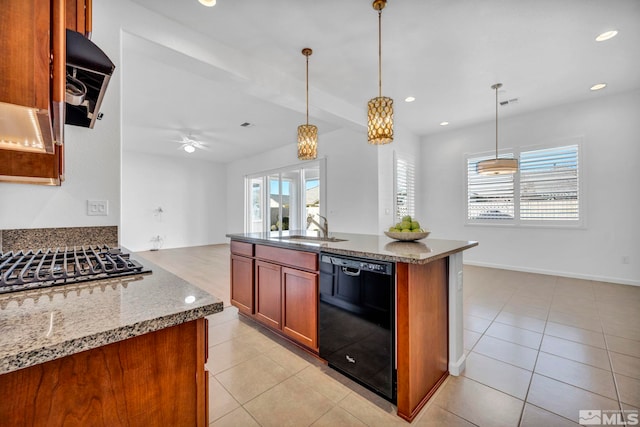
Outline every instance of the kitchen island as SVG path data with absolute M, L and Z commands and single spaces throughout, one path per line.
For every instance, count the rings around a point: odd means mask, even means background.
M 464 370 L 465 362 L 462 336 L 462 251 L 476 246 L 478 242 L 433 239 L 411 242 L 396 241 L 385 236 L 342 233 L 333 233 L 327 238 L 303 231 L 287 231 L 283 232 L 227 234 L 231 241 L 231 302 L 241 313 L 262 323 L 312 352 L 318 354 L 318 334 L 319 276 L 323 275 L 318 258 L 323 255 L 342 255 L 367 260 L 391 261 L 395 267 L 395 364 L 397 372 L 397 401 L 398 415 L 409 421 L 413 419 L 449 374 L 458 375 Z
M 69 425 L 97 425 L 101 426 L 142 425 L 208 426 L 208 396 L 206 363 L 207 353 L 207 328 L 205 316 L 222 311 L 223 305 L 220 300 L 144 259 L 131 255 L 152 272 L 148 274 L 127 276 L 5 294 L 0 295 L 0 389 L 5 397 L 0 400 L 0 417 L 2 426 Z

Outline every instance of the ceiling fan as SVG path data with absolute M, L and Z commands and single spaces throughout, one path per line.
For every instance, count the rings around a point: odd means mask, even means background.
M 196 139 L 189 132 L 189 136 L 182 136 L 181 140 L 173 140 L 181 144 L 178 149 L 182 149 L 189 154 L 194 152 L 198 149 L 205 150 L 210 150 L 209 146 L 206 143 Z

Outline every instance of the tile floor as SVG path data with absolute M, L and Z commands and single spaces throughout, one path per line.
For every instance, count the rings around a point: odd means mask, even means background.
M 412 424 L 418 426 L 578 426 L 578 410 L 637 410 L 640 406 L 640 288 L 599 282 L 468 266 L 464 268 L 465 346 L 468 358 L 466 371 L 459 377 L 449 377 Z M 227 307 L 224 312 L 211 316 L 209 329 L 210 413 L 211 426 L 387 426 L 408 424 L 395 415 L 394 406 L 340 375 L 264 328 L 239 316 L 233 307 Z M 220 297 L 228 304 L 228 244 L 143 253 L 155 262 Z M 196 261 L 184 269 L 167 261 L 170 253 L 196 255 Z

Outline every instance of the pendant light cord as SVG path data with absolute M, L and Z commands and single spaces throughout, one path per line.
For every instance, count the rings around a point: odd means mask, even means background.
M 378 33 L 379 55 L 379 97 L 382 97 L 382 84 L 381 69 L 382 71 L 381 62 L 381 30 L 381 16 L 382 12 L 381 8 L 378 12 L 379 29 Z
M 308 100 L 309 96 L 309 57 L 310 56 L 306 55 L 306 123 L 308 127 L 309 123 L 309 104 Z
M 495 93 L 496 101 L 495 105 L 496 103 L 495 109 L 496 107 L 496 159 L 498 159 L 498 90 L 499 88 L 496 84 Z

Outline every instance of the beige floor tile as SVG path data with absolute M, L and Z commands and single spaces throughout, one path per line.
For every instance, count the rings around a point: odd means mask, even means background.
M 297 373 L 310 365 L 309 362 L 295 352 L 287 348 L 277 345 L 263 354 L 284 368 L 289 372 L 293 374 Z
M 624 322 L 618 322 L 603 320 L 602 322 L 604 333 L 607 334 L 631 340 L 640 341 L 640 329 L 630 327 L 628 321 Z
M 206 365 L 212 374 L 217 374 L 238 364 L 259 355 L 260 351 L 253 347 L 237 341 L 236 339 L 231 339 L 233 340 L 226 341 L 209 348 L 209 358 Z
M 621 402 L 638 407 L 640 407 L 640 380 L 635 378 L 628 377 L 620 374 L 615 375 L 618 388 L 620 394 L 620 398 Z
M 263 426 L 281 427 L 286 426 L 309 426 L 332 409 L 334 405 L 331 401 L 312 389 L 295 377 L 292 377 L 270 389 L 244 405 L 245 409 Z
M 623 414 L 627 421 L 631 422 L 630 418 L 629 420 L 629 415 L 630 415 L 636 420 L 640 420 L 640 406 L 634 406 L 623 403 L 622 402 L 622 406 Z M 633 424 L 628 424 L 631 425 Z
M 531 404 L 527 403 L 525 406 L 520 426 L 519 427 L 577 427 L 580 425 L 576 423 L 553 413 L 547 411 Z
M 260 426 L 252 416 L 243 408 L 239 407 L 221 418 L 210 424 L 211 427 L 258 427 Z
M 239 316 L 237 308 L 230 306 L 225 306 L 222 312 L 216 313 L 206 317 L 209 321 L 209 326 L 211 326 L 227 322 L 231 320 L 238 319 Z
M 235 399 L 242 404 L 244 404 L 255 397 L 280 383 L 292 375 L 279 365 L 264 355 L 261 355 L 243 362 L 227 370 L 216 375 L 216 378 Z
M 212 325 L 209 325 L 208 338 L 208 342 L 210 347 L 229 340 L 248 332 L 252 331 L 252 327 L 246 324 L 246 322 L 240 319 L 233 319 L 226 322 Z
M 469 304 L 466 304 L 464 308 L 464 313 L 473 316 L 489 320 L 493 320 L 501 310 L 503 305 L 502 303 L 488 305 L 484 304 L 473 303 Z
M 485 426 L 517 426 L 523 406 L 523 401 L 464 377 L 453 377 L 444 385 L 444 389 L 440 392 L 433 403 L 454 414 L 477 425 Z
M 545 327 L 546 321 L 533 317 L 528 317 L 528 316 L 511 312 L 503 311 L 496 317 L 495 322 L 497 322 L 524 329 L 539 333 L 543 332 Z
M 601 333 L 552 322 L 547 322 L 547 325 L 545 329 L 545 335 L 549 335 L 601 348 L 606 348 L 604 341 L 604 335 Z
M 630 356 L 613 352 L 610 352 L 611 360 L 612 360 L 613 370 L 615 373 L 638 379 L 640 379 L 640 358 Z
M 541 308 L 525 304 L 517 304 L 513 302 L 510 302 L 503 307 L 503 312 L 505 312 L 537 319 L 539 320 L 546 321 L 548 314 L 549 308 Z
M 484 333 L 491 323 L 491 320 L 469 315 L 464 315 L 464 328 L 478 333 Z
M 611 351 L 618 353 L 625 354 L 631 356 L 640 358 L 640 341 L 631 340 L 611 335 L 606 335 L 607 348 Z
M 494 322 L 487 330 L 484 334 L 517 344 L 535 349 L 539 349 L 543 334 L 524 329 L 501 323 Z
M 220 418 L 239 407 L 240 405 L 215 378 L 213 375 L 209 375 L 209 421 L 212 422 Z
M 406 422 L 397 416 L 397 410 L 391 407 L 386 411 L 374 404 L 357 393 L 352 392 L 337 404 L 345 410 L 360 420 L 368 426 L 375 427 L 385 427 L 390 426 L 407 427 Z
M 545 335 L 542 342 L 541 351 L 589 365 L 602 369 L 611 370 L 609 358 L 606 350 L 596 347 L 589 346 L 579 343 L 555 337 L 549 335 Z
M 327 367 L 308 366 L 297 374 L 296 377 L 301 381 L 333 402 L 336 403 L 345 398 L 352 391 L 347 387 L 327 374 L 327 370 L 332 369 Z
M 434 404 L 427 407 L 416 421 L 415 421 L 410 425 L 417 427 L 441 427 L 445 426 L 450 427 L 473 427 L 474 425 L 466 420 Z
M 536 350 L 513 343 L 485 335 L 481 338 L 472 351 L 516 366 L 528 370 L 533 371 L 537 354 Z
M 542 352 L 540 352 L 535 369 L 536 373 L 549 377 L 612 399 L 617 399 L 615 387 L 613 380 L 613 374 L 609 371 L 597 368 L 567 359 Z
M 569 313 L 552 308 L 549 314 L 548 321 L 561 324 L 593 331 L 600 332 L 602 331 L 602 326 L 599 318 L 597 312 L 589 314 L 577 314 Z
M 358 419 L 342 408 L 336 406 L 311 425 L 314 427 L 338 427 L 336 426 L 345 427 L 365 427 L 366 425 Z
M 274 333 L 268 332 L 264 334 L 255 329 L 253 329 L 248 332 L 238 336 L 232 340 L 235 341 L 240 345 L 242 345 L 254 348 L 260 352 L 265 352 L 273 348 L 278 345 L 277 339 L 279 338 Z
M 475 332 L 465 329 L 463 329 L 463 336 L 464 348 L 470 350 L 472 349 L 474 345 L 475 345 L 482 335 L 483 334 Z
M 463 375 L 468 378 L 523 400 L 525 399 L 531 378 L 532 372 L 492 358 L 473 352 L 472 351 L 466 361 L 466 367 Z
M 529 403 L 572 420 L 577 423 L 578 421 L 579 410 L 591 409 L 610 410 L 615 410 L 619 409 L 618 402 L 571 385 L 543 376 L 534 373 L 527 400 Z

